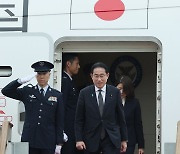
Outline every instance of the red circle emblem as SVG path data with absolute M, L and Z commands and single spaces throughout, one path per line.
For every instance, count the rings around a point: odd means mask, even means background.
M 100 19 L 108 21 L 115 20 L 120 17 L 121 17 L 125 10 L 125 8 L 124 3 L 120 0 L 100 0 L 95 4 L 94 9 L 95 14 L 100 18 Z

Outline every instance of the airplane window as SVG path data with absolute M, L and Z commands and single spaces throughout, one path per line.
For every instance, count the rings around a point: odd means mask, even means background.
M 0 77 L 10 77 L 12 74 L 12 67 L 10 66 L 0 66 Z

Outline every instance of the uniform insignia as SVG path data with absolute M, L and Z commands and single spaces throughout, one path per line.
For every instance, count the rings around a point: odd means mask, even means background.
M 68 78 L 64 76 L 63 78 L 67 79 Z
M 57 102 L 57 97 L 51 96 L 48 98 L 48 101 L 52 101 Z
M 42 61 L 40 61 L 39 64 L 40 66 L 44 66 L 45 63 Z
M 29 95 L 29 97 L 33 99 L 33 98 L 37 98 L 33 95 Z

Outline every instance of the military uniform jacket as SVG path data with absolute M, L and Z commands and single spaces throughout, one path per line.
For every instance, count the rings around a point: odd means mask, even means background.
M 74 132 L 74 128 L 75 114 L 77 105 L 78 95 L 79 94 L 77 89 L 75 85 L 73 80 L 70 79 L 68 75 L 64 72 L 63 71 L 62 81 L 62 85 L 61 90 L 63 94 L 63 101 L 65 113 L 65 117 L 64 130 L 66 134 L 67 134 L 69 138 L 71 138 L 75 139 Z
M 25 106 L 25 120 L 22 135 L 21 140 L 25 142 L 29 142 L 29 146 L 34 148 L 49 149 L 54 149 L 56 144 L 62 144 L 63 142 L 63 125 L 64 119 L 63 114 L 64 116 L 63 106 L 62 93 L 50 87 L 49 86 L 46 93 L 44 97 L 41 95 L 37 86 L 29 87 L 30 86 L 25 86 L 22 88 L 17 88 L 22 85 L 20 84 L 15 80 L 10 83 L 2 89 L 2 93 L 6 96 L 23 102 Z

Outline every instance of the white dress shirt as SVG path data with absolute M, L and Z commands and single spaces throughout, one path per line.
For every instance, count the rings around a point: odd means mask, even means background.
M 40 93 L 42 92 L 39 90 L 43 89 L 44 91 L 43 90 L 44 95 L 44 97 L 46 93 L 49 86 L 50 85 L 48 85 L 43 88 L 38 85 L 37 85 Z
M 99 92 L 98 90 L 101 90 L 101 92 L 103 99 L 103 103 L 105 103 L 106 89 L 106 85 L 104 85 L 104 87 L 100 89 L 95 86 L 96 98 L 97 98 L 98 106 L 99 104 L 98 98 Z
M 122 98 L 122 103 L 124 107 L 125 104 L 125 98 Z

